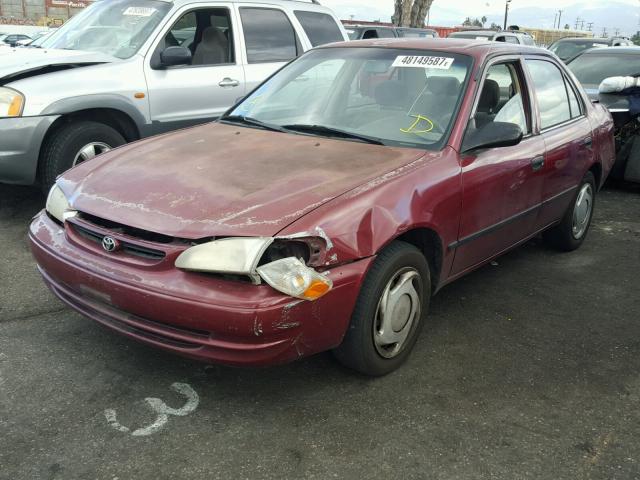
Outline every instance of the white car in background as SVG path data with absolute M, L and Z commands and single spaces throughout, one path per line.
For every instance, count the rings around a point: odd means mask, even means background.
M 153 135 L 210 121 L 218 117 L 283 65 L 317 45 L 348 40 L 347 33 L 333 12 L 315 1 L 257 0 L 110 0 L 97 1 L 60 27 L 37 48 L 17 48 L 0 54 L 0 182 L 18 184 L 40 183 L 46 191 L 60 173 L 75 165 L 128 142 Z

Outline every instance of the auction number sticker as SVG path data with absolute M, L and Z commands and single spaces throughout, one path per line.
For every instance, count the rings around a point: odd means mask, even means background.
M 150 17 L 157 11 L 155 8 L 147 7 L 128 7 L 123 13 L 123 15 L 130 16 Z
M 448 57 L 422 56 L 397 56 L 391 67 L 412 67 L 427 68 L 442 69 L 449 70 L 454 62 L 454 58 Z

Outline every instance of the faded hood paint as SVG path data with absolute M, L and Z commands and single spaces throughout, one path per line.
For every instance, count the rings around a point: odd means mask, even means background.
M 424 156 L 425 152 L 417 149 L 388 147 L 302 135 L 288 134 L 220 124 L 209 124 L 153 138 L 117 149 L 67 172 L 58 181 L 74 208 L 80 211 L 138 228 L 163 234 L 192 239 L 214 236 L 272 236 L 302 216 L 340 195 Z
M 30 71 L 35 75 L 42 71 L 46 67 L 91 65 L 94 64 L 109 63 L 115 61 L 114 57 L 94 52 L 68 50 L 48 49 L 26 48 L 17 48 L 13 49 L 0 49 L 0 84 L 5 84 L 12 81 L 14 77 L 22 77 Z

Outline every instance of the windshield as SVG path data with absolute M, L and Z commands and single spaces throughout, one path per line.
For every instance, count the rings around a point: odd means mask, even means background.
M 580 53 L 591 48 L 606 47 L 606 43 L 598 42 L 594 41 L 590 42 L 570 42 L 567 41 L 563 42 L 558 42 L 552 45 L 549 49 L 558 56 L 561 60 L 568 60 L 576 56 Z
M 620 54 L 612 55 L 604 53 L 595 55 L 593 54 L 586 54 L 578 57 L 569 63 L 568 67 L 574 74 L 581 84 L 586 87 L 597 88 L 605 78 L 616 76 L 627 76 L 640 74 L 640 55 L 628 55 Z
M 50 48 L 89 51 L 103 53 L 121 59 L 129 58 L 135 54 L 150 35 L 171 7 L 170 3 L 157 0 L 102 0 L 95 3 L 71 19 L 43 42 L 42 48 Z
M 366 137 L 382 144 L 433 149 L 440 149 L 446 140 L 464 91 L 472 60 L 468 56 L 443 52 L 380 48 L 327 48 L 312 51 L 290 64 L 264 83 L 232 111 L 230 115 L 236 118 L 244 117 L 278 127 L 313 134 L 314 126 L 318 135 L 332 136 L 328 129 L 342 132 L 341 138 Z

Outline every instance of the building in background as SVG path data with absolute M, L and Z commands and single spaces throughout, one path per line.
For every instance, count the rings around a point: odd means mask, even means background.
M 0 24 L 11 25 L 20 25 L 59 26 L 66 20 L 91 4 L 93 0 L 0 0 Z

